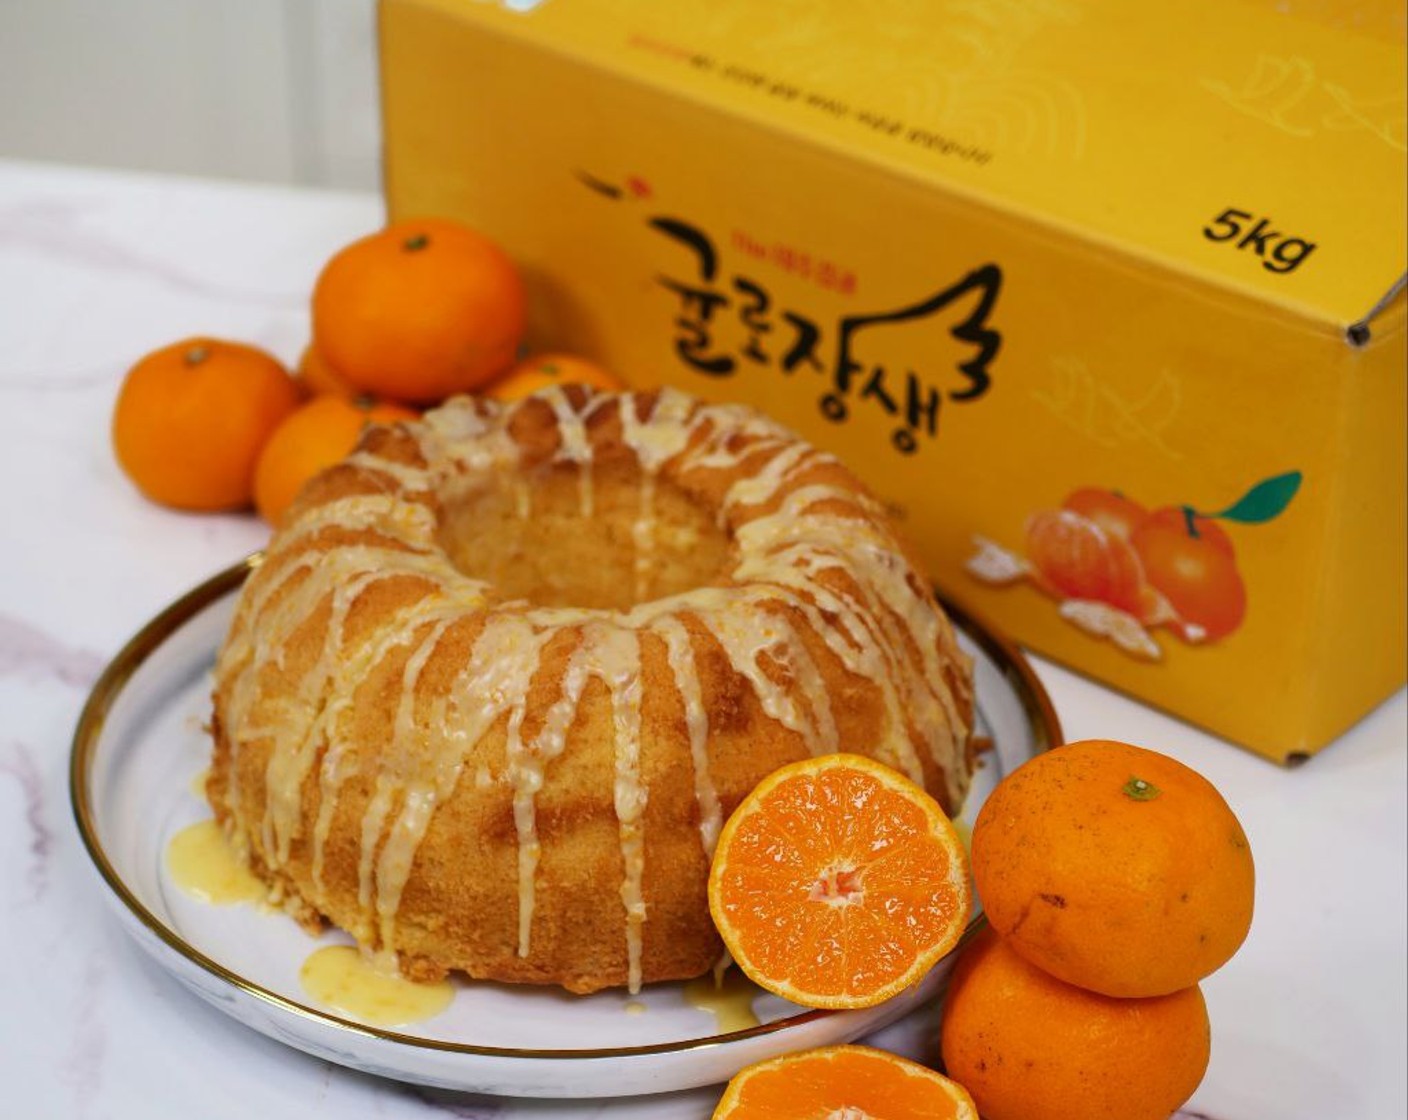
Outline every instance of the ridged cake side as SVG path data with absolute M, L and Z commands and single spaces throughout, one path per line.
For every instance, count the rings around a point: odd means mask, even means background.
M 951 811 L 961 804 L 970 775 L 971 666 L 881 507 L 841 464 L 745 407 L 705 404 L 678 392 L 608 395 L 555 388 L 508 407 L 461 397 L 415 423 L 370 430 L 356 453 L 308 486 L 246 585 L 216 667 L 210 799 L 227 833 L 279 900 L 308 922 L 328 919 L 417 978 L 460 970 L 475 978 L 559 984 L 575 991 L 700 975 L 720 954 L 704 897 L 709 856 L 724 818 L 763 775 L 806 754 L 845 750 L 871 755 L 920 781 Z M 544 605 L 516 592 L 524 579 L 550 600 L 557 577 L 610 605 Z M 600 558 L 600 570 L 574 573 L 584 552 Z

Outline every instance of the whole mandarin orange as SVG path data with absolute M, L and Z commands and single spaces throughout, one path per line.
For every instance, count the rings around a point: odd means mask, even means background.
M 126 374 L 113 409 L 111 435 L 118 464 L 144 495 L 161 504 L 192 511 L 215 511 L 246 507 L 252 501 L 255 465 L 262 447 L 274 428 L 299 405 L 299 390 L 286 369 L 275 357 L 253 346 L 206 337 L 193 337 L 156 350 L 140 359 Z
M 270 436 L 259 457 L 255 475 L 254 494 L 257 511 L 270 525 L 277 526 L 306 482 L 324 469 L 338 463 L 354 450 L 363 431 L 371 425 L 413 419 L 418 415 L 414 410 L 398 405 L 378 402 L 368 397 L 351 398 L 336 394 L 325 394 L 308 401 L 287 417 Z
M 945 1073 L 968 1091 L 984 1120 L 1165 1120 L 1191 1096 L 1204 1077 L 1210 1058 L 1210 1027 L 1204 997 L 1196 986 L 1158 997 L 1116 1000 L 1060 981 L 1032 965 L 988 928 L 978 935 L 959 957 L 946 995 L 940 1031 L 940 1047 Z
M 989 922 L 1021 955 L 1058 978 L 1102 994 L 1119 997 L 1156 996 L 1189 987 L 1224 964 L 1243 943 L 1252 921 L 1255 873 L 1249 842 L 1235 814 L 1214 786 L 1194 770 L 1165 755 L 1118 741 L 1088 740 L 1059 747 L 1031 759 L 1004 778 L 981 807 L 972 832 L 971 851 L 975 883 Z
M 1230 539 L 1218 524 L 1177 507 L 1152 513 L 1136 530 L 1130 541 L 1140 560 L 1147 582 L 1163 595 L 1180 619 L 1201 629 L 1202 640 L 1215 641 L 1237 630 L 1245 617 L 1247 598 Z
M 508 370 L 515 361 L 526 324 L 527 304 L 524 287 L 513 263 L 495 242 L 465 225 L 441 217 L 400 221 L 343 248 L 326 263 L 317 280 L 312 299 L 313 344 L 326 362 L 345 380 L 363 391 L 388 399 L 425 404 L 437 402 L 457 393 L 477 390 Z
M 575 383 L 606 391 L 618 391 L 626 387 L 620 379 L 600 366 L 583 357 L 564 353 L 547 353 L 528 358 L 514 367 L 507 375 L 488 386 L 485 394 L 501 401 L 516 401 L 548 386 Z
M 304 349 L 295 368 L 295 379 L 309 396 L 333 394 L 349 397 L 361 396 L 361 391 L 351 384 L 336 371 L 313 345 L 309 344 Z

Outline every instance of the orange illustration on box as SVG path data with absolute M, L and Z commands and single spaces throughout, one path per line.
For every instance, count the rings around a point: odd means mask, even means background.
M 965 564 L 969 574 L 986 583 L 1003 586 L 1025 580 L 1058 601 L 1060 616 L 1094 636 L 1107 638 L 1127 653 L 1155 661 L 1162 653 L 1149 631 L 1162 626 L 1188 644 L 1217 642 L 1241 626 L 1247 607 L 1247 591 L 1238 568 L 1232 539 L 1218 522 L 1256 524 L 1271 520 L 1284 510 L 1300 487 L 1301 473 L 1294 471 L 1261 481 L 1229 507 L 1216 512 L 1200 512 L 1187 504 L 1150 509 L 1118 491 L 1085 486 L 1070 493 L 1059 509 L 1038 511 L 1027 520 L 1024 552 L 1014 552 L 984 537 L 975 537 L 976 552 Z

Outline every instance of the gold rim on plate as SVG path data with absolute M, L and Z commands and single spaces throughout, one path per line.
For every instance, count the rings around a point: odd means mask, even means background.
M 299 1003 L 246 979 L 193 947 L 147 908 L 130 889 L 105 852 L 96 826 L 89 782 L 95 751 L 113 705 L 140 667 L 183 625 L 242 585 L 264 556 L 256 552 L 190 590 L 155 616 L 128 641 L 104 669 L 84 705 L 73 736 L 70 765 L 70 795 L 77 828 L 90 858 L 112 893 L 141 924 L 176 954 L 231 986 L 286 1013 L 393 1044 L 482 1057 L 547 1060 L 606 1059 L 687 1052 L 736 1041 L 766 1036 L 838 1014 L 834 1010 L 814 1009 L 736 1031 L 663 1043 L 594 1049 L 541 1049 L 503 1048 L 439 1040 L 371 1026 Z M 1018 696 L 1034 740 L 1033 750 L 1036 754 L 1063 742 L 1059 721 L 1047 693 L 1022 652 L 979 619 L 941 594 L 939 598 L 954 625 L 992 660 Z M 979 914 L 961 939 L 966 942 L 984 920 Z

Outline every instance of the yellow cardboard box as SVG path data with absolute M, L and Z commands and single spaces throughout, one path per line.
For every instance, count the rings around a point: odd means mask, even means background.
M 382 0 L 380 14 L 387 195 L 391 215 L 454 214 L 500 239 L 521 265 L 532 288 L 535 348 L 570 348 L 607 363 L 635 384 L 672 383 L 709 398 L 747 399 L 843 457 L 895 506 L 945 591 L 1033 648 L 1282 761 L 1314 752 L 1405 680 L 1405 60 L 1402 7 L 1193 0 L 1157 5 L 1114 0 L 807 2 L 560 0 Z

